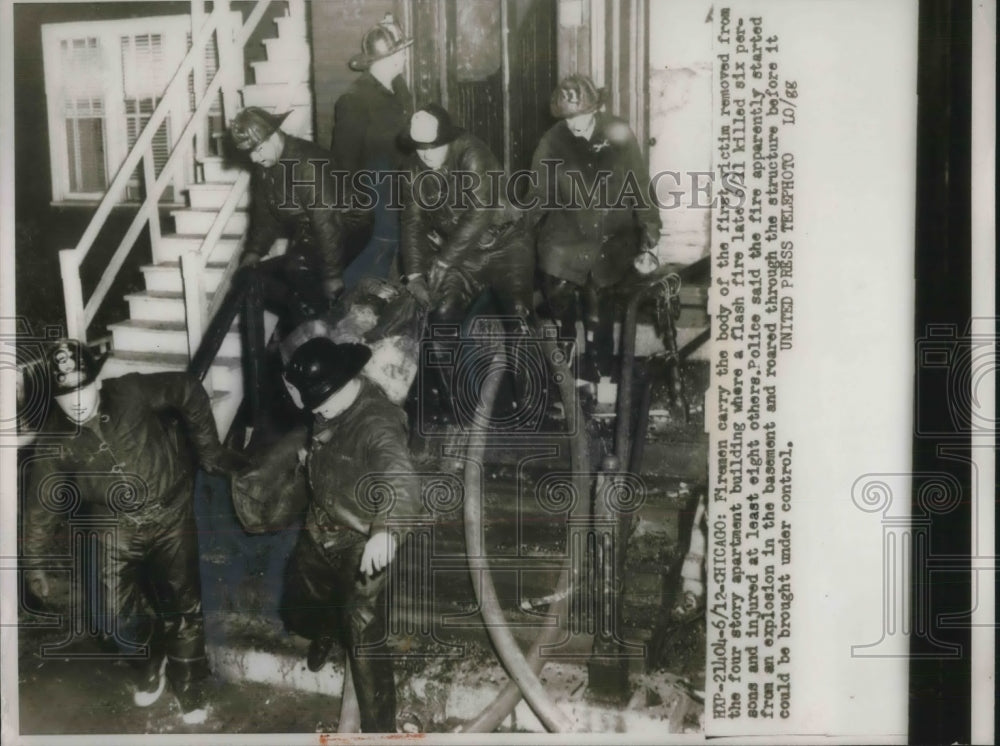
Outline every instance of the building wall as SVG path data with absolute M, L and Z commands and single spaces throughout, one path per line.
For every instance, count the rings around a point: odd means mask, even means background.
M 57 251 L 75 246 L 89 222 L 95 206 L 51 205 L 52 193 L 41 28 L 46 23 L 107 20 L 155 15 L 186 14 L 191 6 L 188 2 L 126 2 L 122 3 L 17 3 L 14 8 L 15 208 L 15 241 L 16 309 L 35 328 L 65 322 L 65 316 Z M 102 269 L 134 215 L 134 210 L 122 208 L 115 210 L 89 257 L 83 273 L 85 291 L 94 287 Z M 106 309 L 124 315 L 126 307 L 122 293 L 142 284 L 136 261 L 135 266 L 126 268 L 110 294 Z M 137 247 L 134 253 L 144 261 L 149 261 L 148 243 Z M 97 322 L 112 320 L 103 313 Z
M 694 196 L 689 172 L 712 170 L 711 117 L 712 48 L 710 15 L 712 8 L 711 0 L 647 0 L 648 68 L 648 130 L 644 133 L 643 103 L 626 90 L 629 55 L 642 52 L 631 48 L 634 44 L 623 36 L 619 52 L 619 80 L 611 81 L 613 64 L 610 39 L 616 8 L 620 14 L 617 27 L 624 31 L 629 21 L 627 3 L 614 4 L 606 0 L 559 0 L 559 76 L 578 72 L 591 75 L 599 85 L 608 86 L 609 110 L 630 118 L 642 145 L 648 147 L 650 174 L 669 170 L 682 174 L 675 182 L 669 175 L 659 181 L 658 195 L 663 205 L 680 204 L 675 208 L 661 210 L 664 232 L 657 251 L 663 261 L 689 263 L 709 252 L 709 210 L 690 207 Z
M 708 0 L 650 0 L 649 21 L 650 172 L 673 171 L 682 173 L 681 186 L 674 186 L 671 176 L 660 180 L 659 196 L 662 204 L 672 205 L 676 199 L 667 192 L 678 191 L 679 208 L 661 210 L 663 237 L 658 250 L 666 261 L 689 263 L 709 253 L 710 210 L 690 207 L 693 197 L 689 173 L 693 171 L 709 171 L 713 168 L 711 131 L 712 81 L 712 24 L 708 19 L 713 4 Z
M 315 141 L 329 148 L 332 133 L 334 103 L 359 75 L 348 67 L 349 58 L 360 52 L 363 34 L 384 18 L 386 12 L 396 13 L 396 20 L 402 24 L 403 18 L 397 11 L 397 2 L 393 0 L 313 0 L 309 5 L 312 54 L 312 79 L 315 115 Z M 407 36 L 411 35 L 411 29 L 403 29 Z

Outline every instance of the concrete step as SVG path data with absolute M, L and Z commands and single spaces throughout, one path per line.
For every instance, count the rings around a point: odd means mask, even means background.
M 282 83 L 272 83 L 268 84 L 254 84 L 245 86 L 242 90 L 245 106 L 278 107 L 284 104 L 290 107 L 299 106 L 312 106 L 312 95 L 308 83 L 298 83 L 293 85 L 293 90 L 288 92 L 288 84 Z M 287 125 L 282 127 L 287 131 L 291 131 Z
M 155 321 L 173 321 L 184 322 L 186 318 L 183 293 L 178 292 L 145 290 L 125 295 L 130 310 L 129 317 L 134 320 Z M 207 294 L 207 298 L 211 299 L 211 294 Z
M 231 183 L 235 181 L 243 171 L 238 164 L 229 161 L 219 156 L 205 156 L 200 162 L 203 169 L 203 177 L 205 182 L 220 182 Z
M 144 374 L 157 372 L 186 371 L 189 363 L 188 355 L 184 354 L 176 354 L 114 350 L 102 368 L 102 377 L 115 377 L 135 372 Z M 241 362 L 239 358 L 231 357 L 217 357 L 209 372 L 213 388 L 232 392 L 241 385 Z
M 176 226 L 175 231 L 180 234 L 197 234 L 204 235 L 209 232 L 218 214 L 218 210 L 210 209 L 197 209 L 187 208 L 172 212 Z M 235 211 L 227 221 L 223 230 L 225 235 L 243 235 L 249 226 L 249 217 L 247 211 Z
M 690 438 L 680 439 L 675 435 L 660 434 L 654 428 L 647 431 L 647 437 L 644 447 L 641 474 L 644 479 L 658 480 L 667 477 L 697 483 L 705 481 L 708 458 L 708 439 Z M 488 448 L 487 465 L 492 469 L 516 467 L 520 462 L 523 454 L 495 443 Z M 607 431 L 601 439 L 591 436 L 592 449 L 600 449 L 603 454 L 613 452 L 613 431 L 615 419 L 613 413 L 609 412 L 604 418 Z M 436 455 L 440 446 L 436 441 L 429 446 Z M 691 394 L 694 404 L 700 403 L 701 394 Z
M 114 348 L 119 351 L 179 354 L 188 355 L 188 344 L 185 324 L 181 322 L 161 321 L 143 321 L 129 320 L 107 325 L 112 333 Z M 220 356 L 238 358 L 241 354 L 241 342 L 238 326 L 234 323 L 232 330 L 226 335 L 219 351 Z
M 309 45 L 300 38 L 292 37 L 275 37 L 263 40 L 268 61 L 276 61 L 310 59 Z
M 308 57 L 260 61 L 251 63 L 254 71 L 254 77 L 255 83 L 260 85 L 273 84 L 291 84 L 308 83 L 310 76 L 310 62 Z
M 572 731 L 580 733 L 699 733 L 702 707 L 691 695 L 702 697 L 687 680 L 668 672 L 632 673 L 629 677 L 630 701 L 619 705 L 595 701 L 588 695 L 586 662 L 549 662 L 538 676 L 549 696 L 570 722 Z M 417 714 L 427 732 L 446 732 L 454 723 L 473 719 L 495 699 L 508 679 L 499 661 L 488 659 L 485 653 L 455 658 L 431 658 L 409 665 L 405 671 L 397 674 L 397 709 Z M 254 682 L 279 688 L 326 695 L 337 700 L 342 695 L 345 665 L 338 657 L 315 674 L 307 670 L 304 652 L 265 652 L 249 646 L 210 646 L 208 654 L 214 672 L 223 679 L 237 683 Z M 548 732 L 526 702 L 522 699 L 499 727 L 497 732 L 544 733 Z
M 200 248 L 205 235 L 188 234 L 170 234 L 161 237 L 158 245 L 153 248 L 153 263 L 168 262 L 177 262 L 183 253 L 197 252 Z M 240 250 L 243 238 L 241 235 L 221 236 L 214 248 L 208 250 L 209 262 L 227 262 L 234 252 Z
M 153 291 L 182 292 L 183 287 L 179 261 L 171 261 L 148 265 L 144 265 L 140 268 L 143 273 L 147 290 Z M 209 262 L 206 266 L 203 275 L 205 291 L 211 293 L 215 291 L 220 283 L 227 265 L 220 262 Z
M 680 317 L 677 323 L 677 340 L 678 348 L 682 348 L 688 342 L 708 327 L 708 319 L 704 312 L 698 309 L 682 308 Z M 635 351 L 637 356 L 644 357 L 660 353 L 665 349 L 659 337 L 653 324 L 640 322 L 637 326 Z M 616 326 L 616 340 L 618 336 L 618 327 Z
M 232 188 L 232 182 L 205 182 L 188 185 L 188 206 L 195 209 L 220 209 L 228 197 Z M 237 208 L 247 208 L 250 203 L 250 189 L 245 189 L 237 204 Z

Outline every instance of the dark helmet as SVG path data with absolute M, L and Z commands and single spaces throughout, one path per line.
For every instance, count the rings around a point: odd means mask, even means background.
M 400 133 L 397 138 L 397 144 L 405 152 L 411 152 L 416 149 L 431 148 L 450 143 L 456 139 L 464 130 L 453 124 L 450 114 L 445 108 L 436 103 L 429 103 L 420 108 L 411 116 L 408 128 Z
M 101 366 L 91 351 L 83 343 L 73 339 L 60 339 L 55 342 L 46 357 L 48 366 L 50 389 L 54 396 L 70 393 L 88 385 L 97 379 Z
M 285 372 L 285 379 L 300 392 L 304 408 L 312 410 L 341 389 L 361 372 L 371 357 L 371 351 L 366 345 L 349 343 L 336 343 L 325 337 L 318 337 L 309 340 L 298 347 L 292 355 Z
M 405 39 L 401 27 L 395 22 L 392 13 L 386 13 L 383 20 L 364 35 L 361 46 L 363 51 L 350 59 L 349 66 L 352 70 L 359 71 L 365 70 L 375 61 L 389 56 L 408 47 L 413 43 L 413 39 Z
M 290 113 L 272 114 L 261 108 L 252 106 L 241 110 L 234 118 L 229 127 L 230 135 L 236 148 L 243 151 L 249 151 L 254 149 L 279 129 L 281 124 Z
M 550 101 L 550 108 L 552 116 L 558 119 L 563 119 L 582 114 L 587 114 L 597 111 L 603 103 L 604 95 L 604 89 L 598 89 L 588 76 L 580 75 L 572 75 L 563 79 L 552 93 Z

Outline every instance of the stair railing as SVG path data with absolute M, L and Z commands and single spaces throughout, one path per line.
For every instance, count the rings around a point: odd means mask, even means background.
M 200 97 L 160 173 L 155 179 L 152 144 L 154 136 L 170 112 L 174 102 L 185 90 L 189 75 L 203 59 L 206 48 L 215 32 L 222 46 L 226 46 L 221 34 L 228 29 L 229 0 L 217 0 L 198 33 L 193 35 L 191 47 L 178 67 L 154 111 L 112 181 L 76 248 L 60 250 L 60 264 L 67 318 L 67 335 L 86 342 L 87 330 L 144 227 L 149 224 L 154 240 L 159 232 L 159 201 L 199 130 L 224 82 L 243 75 L 242 70 L 233 70 L 236 55 L 220 55 L 220 64 L 211 82 L 199 93 Z M 142 160 L 146 184 L 145 199 L 104 271 L 91 297 L 85 301 L 80 274 L 80 268 L 115 205 L 119 202 L 131 177 Z M 243 26 L 234 36 L 233 43 L 243 48 L 262 17 L 271 0 L 258 0 Z
M 210 302 L 208 302 L 204 279 L 204 270 L 211 252 L 222 235 L 240 200 L 249 187 L 250 171 L 242 171 L 232 185 L 222 207 L 216 215 L 208 232 L 197 250 L 183 254 L 180 258 L 184 299 L 189 357 L 192 361 L 200 350 L 206 326 L 216 318 L 230 290 L 232 281 L 241 259 L 239 247 L 230 257 Z M 295 93 L 294 85 L 286 85 L 277 112 L 287 111 L 291 107 Z M 306 12 L 300 1 L 288 0 L 289 15 Z M 202 366 L 196 366 L 204 378 L 204 385 L 211 391 L 211 377 L 207 376 L 208 368 L 201 371 Z M 309 125 L 306 120 L 302 126 Z

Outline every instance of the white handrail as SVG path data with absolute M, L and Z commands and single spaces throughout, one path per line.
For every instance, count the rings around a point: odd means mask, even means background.
M 192 70 L 197 55 L 202 55 L 202 50 L 215 30 L 221 13 L 217 7 L 209 16 L 187 54 L 175 73 L 159 103 L 124 161 L 118 170 L 88 226 L 75 248 L 78 253 L 78 261 L 82 263 L 109 215 L 112 208 L 118 201 L 139 162 L 151 146 L 153 138 L 169 112 L 173 95 L 180 85 L 187 85 L 187 74 Z
M 102 275 L 98 284 L 85 307 L 85 319 L 88 326 L 91 322 L 140 233 L 143 226 L 153 213 L 159 210 L 159 199 L 166 186 L 173 177 L 173 171 L 181 161 L 180 156 L 185 152 L 187 143 L 193 138 L 202 117 L 206 115 L 213 102 L 212 99 L 221 87 L 223 76 L 221 67 L 207 88 L 205 96 L 200 103 L 177 140 L 177 145 L 171 153 L 159 176 L 151 187 L 147 185 L 147 194 L 146 199 L 140 208 Z
M 189 357 L 193 357 L 199 347 L 205 326 L 215 314 L 228 289 L 229 281 L 235 269 L 235 264 L 239 258 L 240 252 L 238 247 L 226 267 L 224 274 L 213 296 L 211 304 L 205 302 L 206 295 L 202 273 L 195 277 L 191 283 L 186 281 L 182 283 L 187 322 L 186 326 L 189 350 Z M 250 172 L 243 172 L 237 178 L 230 189 L 229 193 L 197 251 L 188 253 L 199 257 L 199 266 L 203 269 L 207 263 L 209 254 L 222 235 L 226 225 L 233 214 L 240 199 L 247 190 L 250 179 Z M 197 306 L 198 312 L 192 314 L 193 304 Z
M 204 328 L 193 328 L 192 321 L 196 327 L 199 322 L 206 324 L 215 316 L 227 293 L 240 260 L 240 251 L 236 250 L 230 257 L 210 303 L 204 313 L 188 314 L 187 330 L 190 354 L 194 355 L 204 331 Z M 217 214 L 198 251 L 202 258 L 202 266 L 207 263 L 208 255 L 219 239 L 240 198 L 249 185 L 250 177 L 249 172 L 243 171 L 233 184 L 224 204 Z M 192 302 L 203 303 L 205 295 L 203 283 L 195 282 L 189 290 L 187 282 L 183 284 L 186 307 Z M 285 111 L 291 106 L 295 92 L 292 84 L 285 87 L 282 105 L 278 107 L 278 111 Z M 188 292 L 196 293 L 196 299 L 187 299 Z M 289 10 L 292 6 L 292 0 L 289 0 Z M 304 13 L 304 7 L 298 11 Z
M 204 49 L 215 32 L 218 38 L 228 26 L 221 21 L 229 16 L 228 3 L 217 2 L 192 42 L 191 47 L 172 77 L 160 101 L 116 174 L 91 220 L 75 248 L 61 252 L 61 265 L 68 329 L 73 329 L 73 335 L 85 341 L 88 328 L 146 221 L 154 233 L 158 227 L 159 200 L 194 135 L 226 78 L 233 72 L 221 64 L 175 144 L 159 176 L 150 187 L 152 164 L 146 162 L 151 156 L 152 139 L 172 109 L 173 100 L 187 82 L 188 75 L 202 58 Z M 80 282 L 79 269 L 106 221 L 113 207 L 118 201 L 140 160 L 144 160 L 147 190 L 145 198 L 129 228 L 101 277 L 90 299 L 84 304 Z M 244 46 L 269 5 L 271 0 L 259 0 L 232 42 Z
M 89 300 L 84 304 L 80 280 L 80 267 L 126 187 L 139 162 L 150 157 L 153 138 L 170 113 L 174 100 L 187 83 L 187 78 L 203 55 L 213 33 L 220 35 L 228 26 L 221 21 L 228 18 L 228 3 L 217 2 L 199 31 L 192 40 L 191 47 L 177 68 L 157 106 L 117 172 L 75 248 L 59 252 L 66 312 L 67 331 L 86 342 L 87 330 L 146 222 L 150 222 L 150 230 L 156 231 L 159 214 L 159 201 L 168 182 L 196 132 L 199 121 L 204 119 L 207 111 L 227 76 L 235 72 L 220 64 L 210 85 L 205 89 L 196 109 L 175 144 L 157 180 L 150 186 L 151 164 L 144 164 L 147 188 L 145 199 L 110 261 Z M 234 43 L 244 46 L 270 4 L 270 0 L 259 0 L 238 33 L 234 34 Z

